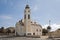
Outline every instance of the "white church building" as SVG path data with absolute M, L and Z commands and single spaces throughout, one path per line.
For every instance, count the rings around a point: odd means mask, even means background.
M 19 20 L 16 24 L 15 34 L 21 36 L 41 36 L 42 34 L 42 26 L 41 25 L 36 23 L 36 22 L 31 21 L 30 14 L 31 14 L 30 10 L 31 12 L 29 5 L 26 5 L 24 12 L 24 19 Z

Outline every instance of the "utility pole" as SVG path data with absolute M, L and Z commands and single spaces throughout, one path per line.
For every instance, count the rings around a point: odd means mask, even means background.
M 51 24 L 51 20 L 49 20 L 49 27 Z

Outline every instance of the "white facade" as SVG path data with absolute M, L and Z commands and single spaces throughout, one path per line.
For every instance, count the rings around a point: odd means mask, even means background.
M 20 35 L 23 36 L 21 35 L 30 36 L 41 36 L 42 34 L 42 26 L 38 24 L 35 22 L 31 21 L 30 17 L 30 13 L 31 14 L 29 5 L 26 5 L 24 12 L 24 19 L 23 19 L 16 23 L 16 35 Z
M 18 35 L 20 35 L 18 34 L 23 35 L 23 31 L 22 30 L 23 26 L 21 26 L 21 25 L 18 21 L 16 24 L 16 34 Z

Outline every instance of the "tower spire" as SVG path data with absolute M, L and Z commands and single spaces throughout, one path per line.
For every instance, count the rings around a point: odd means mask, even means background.
M 26 5 L 25 9 L 30 8 L 28 4 L 28 0 L 26 0 Z
M 27 2 L 24 12 L 24 25 L 26 34 L 27 36 L 27 32 L 31 32 L 31 25 L 30 14 L 31 14 L 29 5 L 28 4 L 28 0 L 25 1 Z

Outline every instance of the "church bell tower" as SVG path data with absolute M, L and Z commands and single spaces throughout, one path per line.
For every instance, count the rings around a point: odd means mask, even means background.
M 30 9 L 29 5 L 26 5 L 24 12 L 24 23 L 25 31 L 26 35 L 31 34 L 31 27 L 30 16 Z

